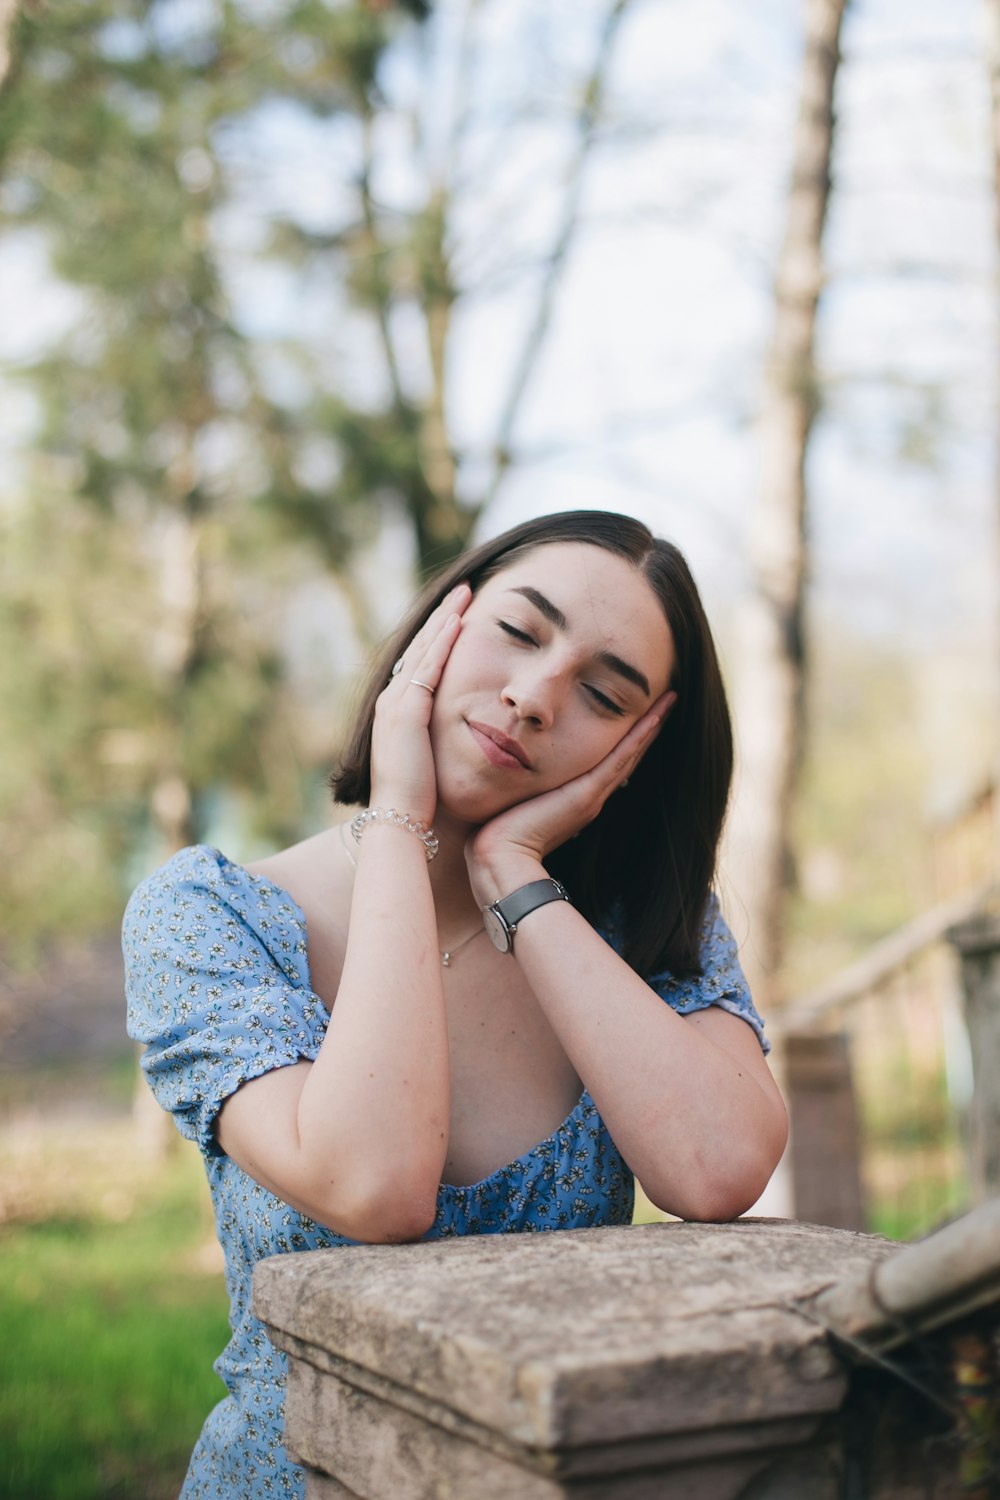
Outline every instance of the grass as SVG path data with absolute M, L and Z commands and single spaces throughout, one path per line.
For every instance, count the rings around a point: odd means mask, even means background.
M 202 1420 L 225 1392 L 211 1366 L 228 1338 L 227 1303 L 220 1273 L 202 1269 L 198 1254 L 207 1233 L 196 1159 L 187 1151 L 137 1197 L 98 1195 L 94 1211 L 17 1224 L 0 1232 L 0 1317 L 4 1352 L 0 1359 L 0 1496 L 5 1500 L 175 1500 Z
M 864 1159 L 868 1229 L 896 1240 L 908 1241 L 925 1235 L 970 1209 L 970 1194 L 965 1163 L 958 1144 L 945 1140 L 935 1146 L 913 1146 L 904 1142 L 896 1148 L 869 1146 Z

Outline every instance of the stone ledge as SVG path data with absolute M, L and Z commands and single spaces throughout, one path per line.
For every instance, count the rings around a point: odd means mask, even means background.
M 286 1422 L 289 1446 L 328 1486 L 308 1490 L 311 1497 L 354 1493 L 370 1500 L 422 1500 L 428 1496 L 488 1495 L 494 1500 L 544 1500 L 573 1493 L 636 1500 L 663 1495 L 663 1475 L 684 1476 L 684 1496 L 733 1496 L 783 1452 L 805 1463 L 803 1445 L 844 1398 L 846 1376 L 822 1329 L 793 1306 L 846 1276 L 861 1274 L 897 1248 L 881 1238 L 783 1221 L 747 1220 L 728 1225 L 666 1224 L 533 1235 L 479 1236 L 418 1245 L 357 1247 L 277 1258 L 257 1268 L 254 1303 L 274 1342 L 291 1356 Z M 836 1466 L 822 1443 L 808 1459 L 817 1497 Z

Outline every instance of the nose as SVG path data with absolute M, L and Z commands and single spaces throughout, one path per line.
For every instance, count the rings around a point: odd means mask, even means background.
M 525 721 L 538 728 L 547 729 L 552 725 L 557 707 L 558 687 L 551 674 L 540 670 L 538 665 L 524 663 L 520 671 L 511 677 L 501 693 L 502 701 L 507 708 L 513 710 L 519 720 Z

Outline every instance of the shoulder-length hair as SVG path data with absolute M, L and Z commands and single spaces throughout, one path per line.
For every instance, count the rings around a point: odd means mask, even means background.
M 591 824 L 545 859 L 546 870 L 565 884 L 576 906 L 592 924 L 616 929 L 623 958 L 644 977 L 668 970 L 678 977 L 700 972 L 701 930 L 730 789 L 733 757 L 731 723 L 714 643 L 694 580 L 680 551 L 633 518 L 602 511 L 576 511 L 541 517 L 522 524 L 464 554 L 428 583 L 394 634 L 376 654 L 354 732 L 329 783 L 338 803 L 366 804 L 370 797 L 370 756 L 375 703 L 389 679 L 392 665 L 446 594 L 462 580 L 476 589 L 519 557 L 547 543 L 575 542 L 598 546 L 629 561 L 644 576 L 661 604 L 674 641 L 675 663 L 669 685 L 679 694 L 674 708 L 626 785 L 614 793 Z

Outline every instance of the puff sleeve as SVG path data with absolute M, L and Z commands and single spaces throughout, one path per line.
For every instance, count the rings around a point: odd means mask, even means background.
M 209 1155 L 222 1154 L 214 1135 L 215 1119 L 224 1101 L 245 1082 L 274 1069 L 317 1056 L 329 1015 L 310 987 L 304 916 L 289 896 L 268 881 L 253 877 L 215 850 L 200 846 L 182 851 L 138 887 L 127 906 L 123 925 L 128 1033 L 146 1046 L 141 1067 L 156 1099 L 173 1116 L 178 1130 Z
M 770 1044 L 766 1038 L 762 1019 L 755 1007 L 739 962 L 735 940 L 723 916 L 715 893 L 711 891 L 706 907 L 701 939 L 701 974 L 679 979 L 667 971 L 648 977 L 649 985 L 682 1016 L 715 1006 L 738 1016 L 749 1024 L 757 1036 L 765 1055 L 770 1051 Z

